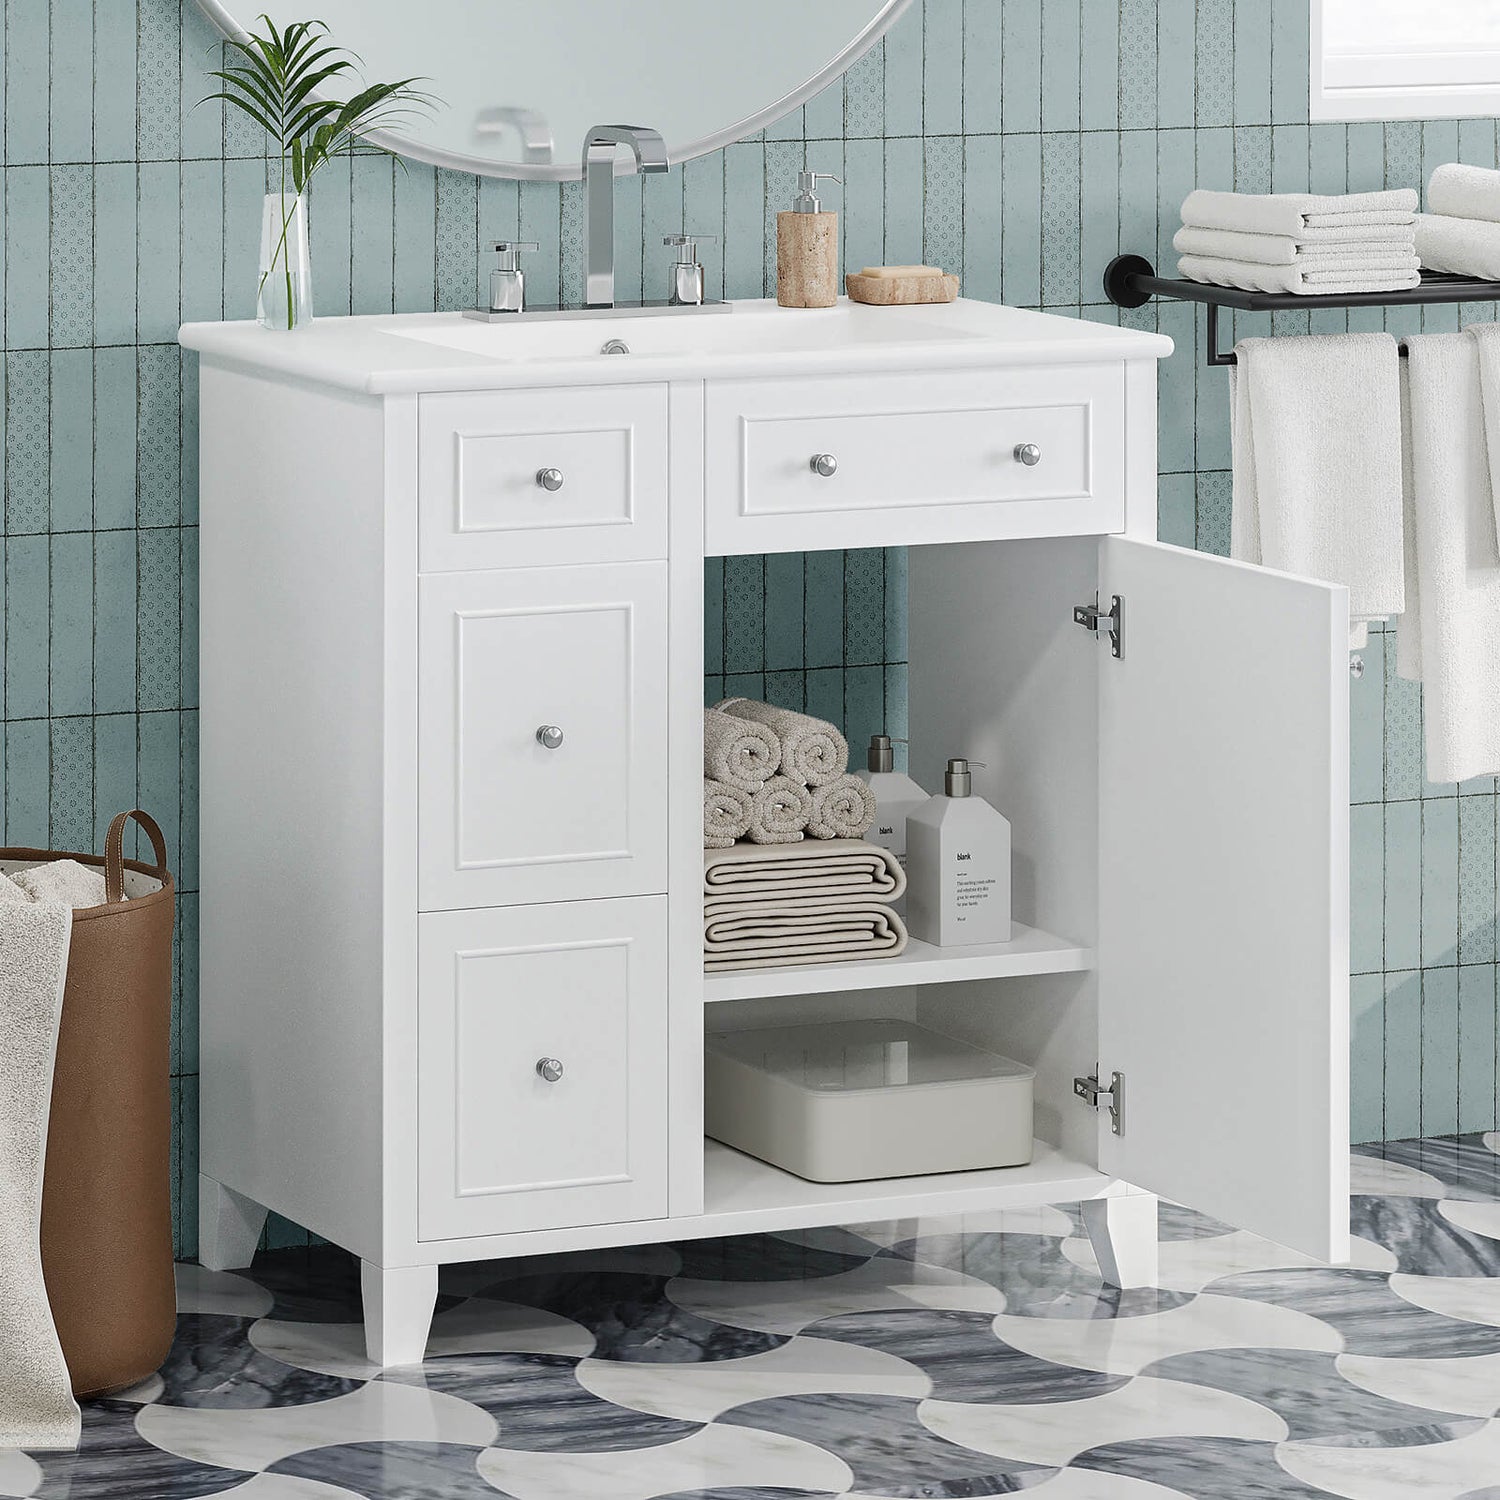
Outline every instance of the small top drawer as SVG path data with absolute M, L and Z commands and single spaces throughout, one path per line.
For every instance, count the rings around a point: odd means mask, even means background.
M 494 392 L 424 396 L 420 404 L 420 567 L 427 572 L 616 561 L 659 560 L 667 555 L 667 398 L 664 386 L 617 386 L 598 388 Z
M 1112 532 L 1124 527 L 1124 368 L 1110 365 L 728 382 L 710 385 L 707 396 L 707 552 L 728 554 Z

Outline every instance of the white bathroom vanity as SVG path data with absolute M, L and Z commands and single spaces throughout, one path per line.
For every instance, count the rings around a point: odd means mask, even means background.
M 271 1208 L 361 1257 L 370 1358 L 387 1365 L 421 1359 L 442 1263 L 1079 1200 L 1106 1276 L 1130 1286 L 1154 1277 L 1158 1193 L 1326 1260 L 1347 1256 L 1348 762 L 1347 598 L 1342 589 L 1156 543 L 1156 362 L 1172 346 L 1153 334 L 962 300 L 946 306 L 788 311 L 750 301 L 721 316 L 485 324 L 446 314 L 328 320 L 287 335 L 244 324 L 186 326 L 182 342 L 201 353 L 201 1258 L 211 1267 L 246 1265 Z M 1013 822 L 1016 936 L 1000 947 L 911 947 L 897 960 L 702 974 L 701 722 L 704 557 L 716 555 L 908 545 L 911 773 L 930 789 L 950 754 L 987 762 L 974 787 Z M 857 1016 L 906 1018 L 1035 1067 L 1038 1141 L 1030 1166 L 835 1185 L 810 1183 L 703 1138 L 704 1029 Z

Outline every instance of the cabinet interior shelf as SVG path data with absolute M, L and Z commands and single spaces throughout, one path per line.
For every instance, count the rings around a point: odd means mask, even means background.
M 913 939 L 899 957 L 779 968 L 720 971 L 704 975 L 704 999 L 709 1003 L 776 996 L 786 996 L 1083 971 L 1093 967 L 1092 949 L 1020 923 L 1013 923 L 1013 939 L 1006 944 L 980 945 L 944 949 Z

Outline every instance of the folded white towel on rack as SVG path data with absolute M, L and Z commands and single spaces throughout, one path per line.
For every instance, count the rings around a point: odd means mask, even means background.
M 1458 163 L 1446 163 L 1435 168 L 1429 180 L 1427 195 L 1429 213 L 1435 215 L 1500 222 L 1500 171 Z
M 1334 295 L 1407 289 L 1420 284 L 1419 261 L 1414 252 L 1403 261 L 1393 261 L 1377 270 L 1345 269 L 1342 265 L 1324 268 L 1315 263 L 1301 262 L 1289 265 L 1271 265 L 1185 254 L 1178 261 L 1179 275 L 1184 279 L 1254 291 L 1303 295 Z
M 1173 245 L 1180 253 L 1266 265 L 1304 265 L 1311 269 L 1343 268 L 1379 270 L 1415 255 L 1413 227 L 1392 226 L 1390 237 L 1382 239 L 1297 240 L 1291 237 L 1183 226 L 1174 234 Z
M 1189 194 L 1182 206 L 1182 223 L 1199 227 L 1298 237 L 1308 228 L 1347 228 L 1352 226 L 1409 224 L 1418 207 L 1418 194 L 1411 188 L 1341 195 L 1320 195 L 1301 193 L 1256 195 L 1200 189 Z
M 1351 647 L 1360 646 L 1367 622 L 1401 612 L 1404 606 L 1399 361 L 1395 339 L 1384 333 L 1247 339 L 1236 345 L 1237 364 L 1231 369 L 1233 493 L 1230 552 L 1237 559 L 1345 585 L 1350 589 Z
M 1500 773 L 1500 565 L 1481 376 L 1482 338 L 1466 333 L 1415 336 L 1407 339 L 1405 449 L 1409 456 L 1405 501 L 1409 560 L 1408 607 L 1398 626 L 1398 669 L 1402 676 L 1422 681 L 1427 780 L 1441 784 Z
M 1415 246 L 1423 266 L 1435 271 L 1490 280 L 1500 279 L 1500 222 L 1432 214 L 1424 214 L 1417 217 Z

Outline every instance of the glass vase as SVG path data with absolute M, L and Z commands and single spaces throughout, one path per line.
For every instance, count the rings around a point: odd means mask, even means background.
M 306 202 L 304 197 L 272 193 L 264 198 L 257 314 L 261 326 L 289 332 L 309 322 L 314 315 Z

